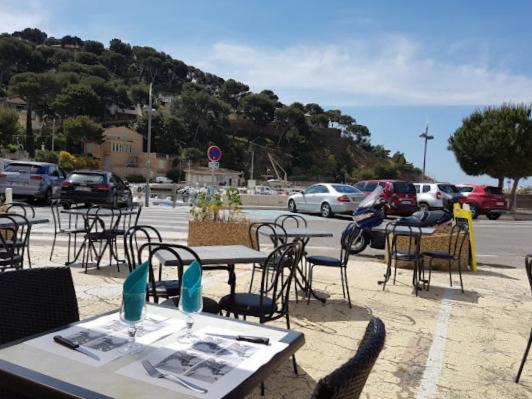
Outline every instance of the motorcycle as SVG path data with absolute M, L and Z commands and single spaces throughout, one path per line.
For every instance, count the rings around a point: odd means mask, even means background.
M 353 254 L 361 253 L 369 244 L 370 248 L 385 250 L 386 236 L 384 232 L 378 232 L 371 230 L 375 227 L 381 224 L 385 219 L 384 208 L 386 202 L 382 197 L 383 188 L 377 185 L 377 188 L 362 201 L 357 209 L 353 214 L 353 218 L 356 225 L 361 231 L 357 238 L 352 244 L 350 252 Z M 444 224 L 453 219 L 453 204 L 458 200 L 454 198 L 444 198 L 444 206 L 442 210 L 428 211 L 418 211 L 407 217 L 403 217 L 396 219 L 395 223 L 415 227 L 433 227 L 437 225 Z

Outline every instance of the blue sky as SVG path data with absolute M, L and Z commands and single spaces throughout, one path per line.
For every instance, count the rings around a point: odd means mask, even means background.
M 532 2 L 526 1 L 388 1 L 258 1 L 134 1 L 0 0 L 0 31 L 11 31 L 28 26 L 36 26 L 57 37 L 70 34 L 107 43 L 115 36 L 133 44 L 154 46 L 187 63 L 227 78 L 231 77 L 249 84 L 253 90 L 273 89 L 286 104 L 293 101 L 314 102 L 349 113 L 371 129 L 373 144 L 383 144 L 393 151 L 402 151 L 419 167 L 422 162 L 422 143 L 418 136 L 428 122 L 436 139 L 429 144 L 428 173 L 441 180 L 492 182 L 488 177 L 471 178 L 463 174 L 446 147 L 447 138 L 460 124 L 462 118 L 477 108 L 509 101 L 530 103 L 532 98 L 532 27 L 528 21 L 532 11 Z

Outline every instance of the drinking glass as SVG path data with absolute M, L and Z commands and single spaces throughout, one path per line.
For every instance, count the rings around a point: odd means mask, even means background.
M 118 349 L 119 353 L 126 355 L 138 353 L 144 349 L 145 346 L 135 341 L 135 336 L 140 324 L 146 315 L 146 293 L 140 293 L 128 294 L 124 293 L 120 314 L 120 320 L 128 326 L 128 330 L 129 342 Z
M 201 312 L 203 303 L 201 295 L 201 289 L 199 289 L 199 300 L 193 301 L 184 301 L 182 295 L 179 301 L 178 309 L 186 316 L 186 328 L 184 333 L 177 338 L 178 342 L 186 344 L 190 344 L 195 342 L 199 339 L 192 334 L 192 329 L 194 322 L 192 315 Z

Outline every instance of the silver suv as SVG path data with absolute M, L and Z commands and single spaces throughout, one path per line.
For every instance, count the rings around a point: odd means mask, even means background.
M 420 210 L 442 209 L 444 199 L 452 200 L 456 200 L 461 196 L 457 187 L 449 183 L 414 183 L 417 195 L 417 200 Z

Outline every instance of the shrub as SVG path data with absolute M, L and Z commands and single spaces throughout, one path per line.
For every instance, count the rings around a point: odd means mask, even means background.
M 102 162 L 98 159 L 91 158 L 87 156 L 81 156 L 77 157 L 73 155 L 66 151 L 60 151 L 59 156 L 59 163 L 63 169 L 67 171 L 71 171 L 75 169 L 102 169 Z
M 172 168 L 166 173 L 166 177 L 170 179 L 174 182 L 179 182 L 181 175 L 181 171 L 177 168 Z
M 38 150 L 36 153 L 35 160 L 41 162 L 46 162 L 53 163 L 57 164 L 59 161 L 59 156 L 54 152 L 46 150 Z
M 146 178 L 140 174 L 131 174 L 126 177 L 126 179 L 131 183 L 142 183 L 146 182 Z

